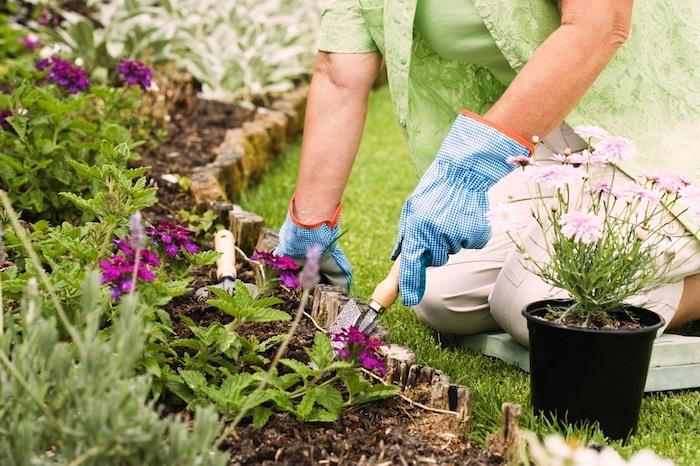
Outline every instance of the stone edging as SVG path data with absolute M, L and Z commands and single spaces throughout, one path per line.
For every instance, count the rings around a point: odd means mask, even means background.
M 224 202 L 237 199 L 239 195 L 261 176 L 273 160 L 290 144 L 295 142 L 302 130 L 307 96 L 309 87 L 305 85 L 283 95 L 272 103 L 270 108 L 261 107 L 257 111 L 253 120 L 245 123 L 239 128 L 231 129 L 226 132 L 224 140 L 215 150 L 215 160 L 208 164 L 194 169 L 190 177 L 192 194 L 197 205 L 203 206 L 215 201 Z

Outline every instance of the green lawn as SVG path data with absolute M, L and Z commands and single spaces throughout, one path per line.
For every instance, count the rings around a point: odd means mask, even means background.
M 396 123 L 387 89 L 381 89 L 371 96 L 369 115 L 361 148 L 344 199 L 343 229 L 348 230 L 340 242 L 354 267 L 354 295 L 365 299 L 390 268 L 389 256 L 394 243 L 401 205 L 418 180 L 409 159 L 407 147 Z M 481 442 L 486 435 L 496 430 L 502 401 L 522 403 L 525 413 L 529 411 L 527 374 L 496 360 L 462 350 L 442 346 L 436 333 L 420 323 L 409 309 L 397 304 L 384 317 L 385 324 L 390 328 L 393 341 L 411 348 L 417 355 L 419 362 L 438 368 L 450 374 L 452 381 L 471 387 L 474 404 L 474 418 L 471 437 Z M 685 391 L 678 393 L 646 396 L 643 402 L 639 431 L 626 446 L 614 445 L 625 455 L 648 446 L 663 456 L 671 458 L 679 465 L 700 465 L 700 391 Z M 245 208 L 263 215 L 268 226 L 278 229 L 283 221 L 288 201 L 293 192 L 300 148 L 294 147 L 285 154 L 277 166 L 266 175 L 259 186 L 244 197 L 242 204 Z M 524 427 L 544 433 L 550 429 L 527 414 L 522 421 Z M 600 433 L 576 431 L 575 435 L 581 438 L 591 436 L 599 443 L 604 443 Z

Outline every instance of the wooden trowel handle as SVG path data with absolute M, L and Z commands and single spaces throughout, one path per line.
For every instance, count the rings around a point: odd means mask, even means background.
M 224 229 L 217 232 L 214 237 L 215 250 L 222 254 L 216 263 L 217 267 L 217 278 L 228 276 L 234 279 L 236 278 L 237 274 L 235 266 L 235 246 L 233 234 L 228 230 Z
M 373 302 L 379 304 L 383 310 L 391 306 L 397 298 L 399 290 L 400 255 L 395 261 L 385 279 L 377 285 L 371 297 L 370 305 Z

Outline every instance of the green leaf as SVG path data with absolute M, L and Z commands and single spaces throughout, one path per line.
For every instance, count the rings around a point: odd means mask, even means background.
M 328 411 L 322 408 L 316 408 L 307 416 L 305 420 L 309 422 L 333 422 L 338 421 L 339 415 L 333 412 Z
M 314 405 L 316 401 L 317 392 L 311 389 L 306 392 L 299 403 L 296 408 L 296 414 L 301 420 L 306 420 L 311 413 L 313 409 Z
M 366 388 L 355 400 L 354 404 L 358 405 L 379 400 L 381 399 L 390 398 L 396 395 L 399 391 L 399 387 L 392 385 L 386 385 L 379 383 Z
M 274 412 L 269 408 L 262 406 L 258 406 L 251 410 L 252 416 L 252 423 L 255 428 L 262 428 L 268 421 Z
M 208 383 L 205 377 L 201 372 L 190 370 L 181 370 L 179 373 L 184 381 L 195 393 L 204 391 L 208 384 Z
M 296 373 L 306 380 L 307 378 L 312 377 L 320 373 L 305 364 L 293 359 L 281 359 L 280 363 L 291 369 Z
M 344 400 L 339 390 L 330 385 L 320 385 L 312 388 L 317 393 L 316 398 L 316 403 L 321 406 L 322 406 L 331 413 L 334 413 L 336 417 L 340 415 L 344 404 Z
M 311 350 L 305 349 L 312 363 L 321 371 L 325 371 L 332 362 L 334 357 L 334 353 L 330 339 L 324 332 L 316 332 L 314 339 L 314 344 Z

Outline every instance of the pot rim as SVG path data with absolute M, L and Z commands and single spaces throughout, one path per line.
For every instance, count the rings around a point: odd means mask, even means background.
M 531 303 L 525 306 L 520 313 L 530 322 L 536 323 L 543 326 L 585 333 L 620 335 L 647 333 L 655 332 L 665 324 L 665 320 L 663 316 L 648 309 L 627 304 L 626 308 L 635 311 L 642 311 L 656 316 L 659 320 L 657 323 L 639 328 L 633 329 L 596 329 L 573 326 L 552 322 L 542 318 L 532 315 L 533 312 L 542 308 L 546 304 L 561 304 L 574 302 L 570 299 L 543 299 Z

